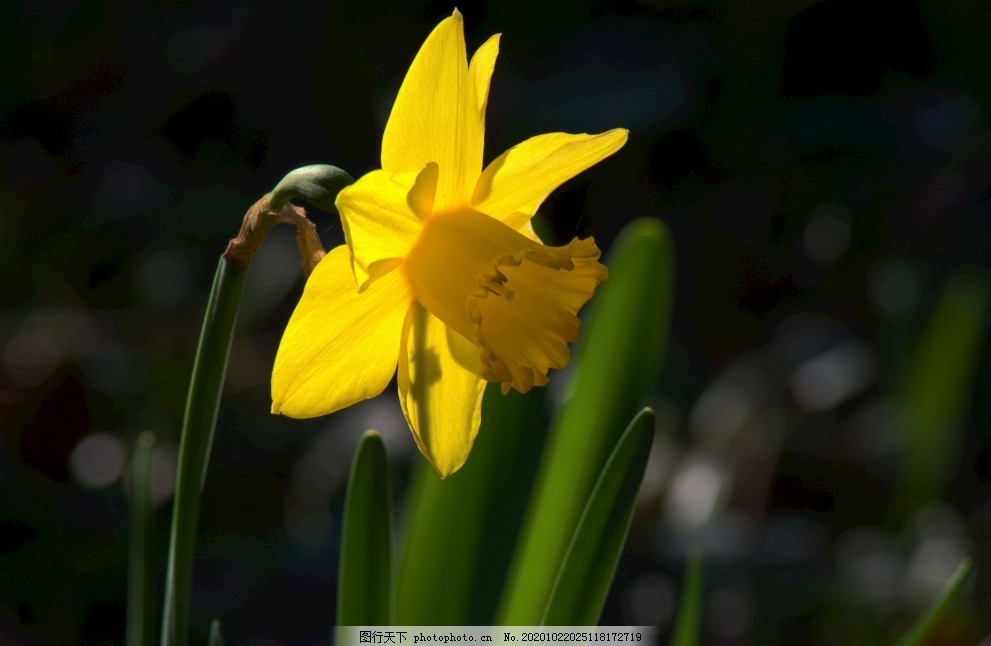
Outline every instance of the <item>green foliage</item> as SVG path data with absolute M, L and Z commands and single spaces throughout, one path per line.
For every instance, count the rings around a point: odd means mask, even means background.
M 688 558 L 687 568 L 678 610 L 678 614 L 672 639 L 672 646 L 697 646 L 700 642 L 702 619 L 704 582 L 703 581 L 703 563 L 701 551 L 693 551 Z
M 635 499 L 647 464 L 654 433 L 654 415 L 650 409 L 643 409 L 629 424 L 609 458 L 582 514 L 553 588 L 541 621 L 541 625 L 595 625 L 598 621 L 630 526 Z
M 213 620 L 211 623 L 209 635 L 209 646 L 224 646 L 225 643 L 222 636 L 221 625 L 219 620 Z
M 951 603 L 955 599 L 972 570 L 972 562 L 966 558 L 957 568 L 951 576 L 940 595 L 925 614 L 921 616 L 906 634 L 897 642 L 897 646 L 916 646 L 923 643 L 929 637 L 940 620 L 945 614 Z
M 597 295 L 580 343 L 567 399 L 551 430 L 497 622 L 509 625 L 533 625 L 539 622 L 586 502 L 623 429 L 639 407 L 644 391 L 656 372 L 667 333 L 674 279 L 674 252 L 668 232 L 659 221 L 646 219 L 629 224 L 616 242 L 608 263 L 610 276 Z
M 128 558 L 128 586 L 126 642 L 129 646 L 139 646 L 153 644 L 155 630 L 155 591 L 154 532 L 155 516 L 151 495 L 152 473 L 152 459 L 155 437 L 151 431 L 145 431 L 138 437 L 132 459 L 131 472 L 132 485 L 130 539 Z
M 967 416 L 974 390 L 975 378 L 988 321 L 989 291 L 986 281 L 977 273 L 958 273 L 949 279 L 934 310 L 926 323 L 915 353 L 907 387 L 902 399 L 901 418 L 903 433 L 901 440 L 900 465 L 895 510 L 902 522 L 916 510 L 941 496 L 960 450 Z
M 525 507 L 546 425 L 542 391 L 536 389 L 525 395 L 512 391 L 502 396 L 498 384 L 489 386 L 484 396 L 482 425 L 468 461 L 460 470 L 443 480 L 438 478 L 424 460 L 417 460 L 406 508 L 404 546 L 397 581 L 397 623 L 404 625 L 486 625 L 492 623 L 496 597 L 506 573 Z
M 393 623 L 392 527 L 387 464 L 384 446 L 379 434 L 369 430 L 362 438 L 352 464 L 345 503 L 340 558 L 337 613 L 337 624 L 341 626 L 368 625 L 388 625 Z

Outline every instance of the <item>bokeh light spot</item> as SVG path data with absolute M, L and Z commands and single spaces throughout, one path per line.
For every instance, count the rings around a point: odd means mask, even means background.
M 123 444 L 117 437 L 108 433 L 94 433 L 82 438 L 73 449 L 70 458 L 71 471 L 76 480 L 84 487 L 96 489 L 104 488 L 115 482 L 121 475 L 125 460 L 125 452 Z
M 832 265 L 846 252 L 850 241 L 850 230 L 847 222 L 845 210 L 837 205 L 830 203 L 821 206 L 812 213 L 806 225 L 804 232 L 804 242 L 807 255 L 814 262 L 821 265 Z
M 799 365 L 791 376 L 790 382 L 792 393 L 797 403 L 806 410 L 813 411 L 828 410 L 840 404 L 853 395 L 859 392 L 872 381 L 875 371 L 875 360 L 868 345 L 854 342 L 837 346 Z

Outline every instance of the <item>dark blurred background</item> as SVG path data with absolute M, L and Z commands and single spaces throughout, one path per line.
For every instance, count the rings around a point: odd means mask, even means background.
M 494 33 L 504 33 L 488 106 L 486 161 L 528 136 L 550 131 L 595 132 L 622 125 L 632 132 L 625 149 L 554 193 L 541 211 L 560 240 L 593 234 L 605 250 L 625 223 L 641 216 L 660 217 L 672 231 L 679 259 L 672 337 L 650 401 L 659 413 L 658 436 L 629 541 L 603 622 L 671 626 L 687 545 L 702 545 L 707 554 L 706 643 L 878 643 L 898 633 L 925 607 L 963 555 L 974 555 L 978 572 L 966 591 L 967 604 L 940 627 L 938 643 L 974 643 L 990 630 L 991 452 L 987 328 L 991 79 L 991 16 L 984 2 L 750 2 L 645 0 L 637 2 L 486 3 L 463 7 L 469 52 Z M 128 457 L 138 433 L 149 428 L 158 436 L 156 492 L 163 569 L 177 437 L 198 330 L 215 263 L 246 209 L 295 166 L 334 163 L 357 177 L 377 167 L 381 133 L 399 83 L 424 37 L 454 7 L 436 2 L 299 3 L 295 8 L 231 3 L 6 0 L 0 7 L 5 34 L 0 59 L 0 595 L 0 644 L 120 643 L 125 613 Z M 398 499 L 416 451 L 390 387 L 382 397 L 324 419 L 301 422 L 268 415 L 273 353 L 303 284 L 291 232 L 277 230 L 256 259 L 247 283 L 203 505 L 193 621 L 200 636 L 212 618 L 222 618 L 229 644 L 325 644 L 333 619 L 341 495 L 357 438 L 369 426 L 382 432 L 395 468 Z M 947 422 L 916 431 L 927 373 L 950 381 Z M 905 474 L 905 445 L 933 450 L 932 483 Z M 343 240 L 336 217 L 310 211 L 328 247 Z

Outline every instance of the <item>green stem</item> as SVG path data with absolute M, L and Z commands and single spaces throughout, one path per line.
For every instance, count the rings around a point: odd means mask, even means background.
M 700 643 L 703 605 L 703 562 L 701 552 L 697 549 L 691 551 L 688 556 L 686 572 L 679 604 L 678 616 L 671 644 L 675 646 L 695 646 Z
M 942 592 L 925 614 L 918 619 L 908 632 L 897 642 L 896 646 L 915 646 L 925 643 L 938 623 L 946 613 L 951 603 L 957 595 L 972 571 L 972 564 L 969 558 L 965 558 L 958 566 L 950 577 Z
M 222 635 L 221 625 L 219 620 L 214 620 L 211 624 L 209 636 L 209 646 L 224 646 L 224 641 Z
M 139 434 L 132 460 L 132 484 L 131 521 L 128 578 L 128 596 L 126 630 L 126 643 L 130 646 L 147 646 L 154 642 L 154 512 L 151 497 L 151 483 L 152 459 L 155 437 L 151 430 Z
M 207 307 L 191 378 L 182 431 L 177 470 L 161 641 L 163 645 L 185 644 L 188 639 L 192 572 L 200 499 L 205 479 L 237 312 L 247 268 L 234 266 L 221 257 L 214 280 Z
M 163 646 L 185 645 L 188 639 L 192 573 L 201 492 L 204 485 L 239 302 L 250 260 L 277 222 L 295 223 L 304 268 L 308 274 L 323 255 L 323 250 L 312 223 L 307 220 L 303 211 L 289 204 L 292 198 L 302 198 L 326 210 L 332 210 L 337 193 L 353 181 L 347 173 L 333 166 L 315 165 L 296 169 L 285 176 L 269 196 L 264 197 L 247 211 L 238 236 L 231 240 L 219 263 L 209 298 L 191 378 L 180 443 L 172 523 L 161 639 Z

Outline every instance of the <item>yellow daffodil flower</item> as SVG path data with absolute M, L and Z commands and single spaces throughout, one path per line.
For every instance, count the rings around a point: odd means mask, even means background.
M 302 418 L 328 414 L 383 392 L 397 369 L 400 404 L 418 447 L 441 478 L 459 469 L 467 458 L 480 424 L 482 395 L 486 381 L 501 382 L 504 394 L 510 387 L 522 392 L 547 383 L 549 368 L 563 368 L 569 360 L 568 343 L 578 340 L 578 312 L 608 274 L 593 239 L 575 240 L 560 248 L 543 245 L 529 224 L 539 205 L 555 187 L 620 149 L 628 137 L 622 128 L 597 135 L 554 133 L 533 137 L 503 153 L 482 170 L 484 114 L 499 42 L 498 34 L 481 46 L 468 64 L 461 15 L 456 11 L 433 30 L 416 57 L 400 89 L 382 138 L 381 170 L 372 171 L 339 193 L 336 203 L 342 219 L 346 244 L 330 251 L 309 278 L 278 349 L 272 380 L 272 412 Z

